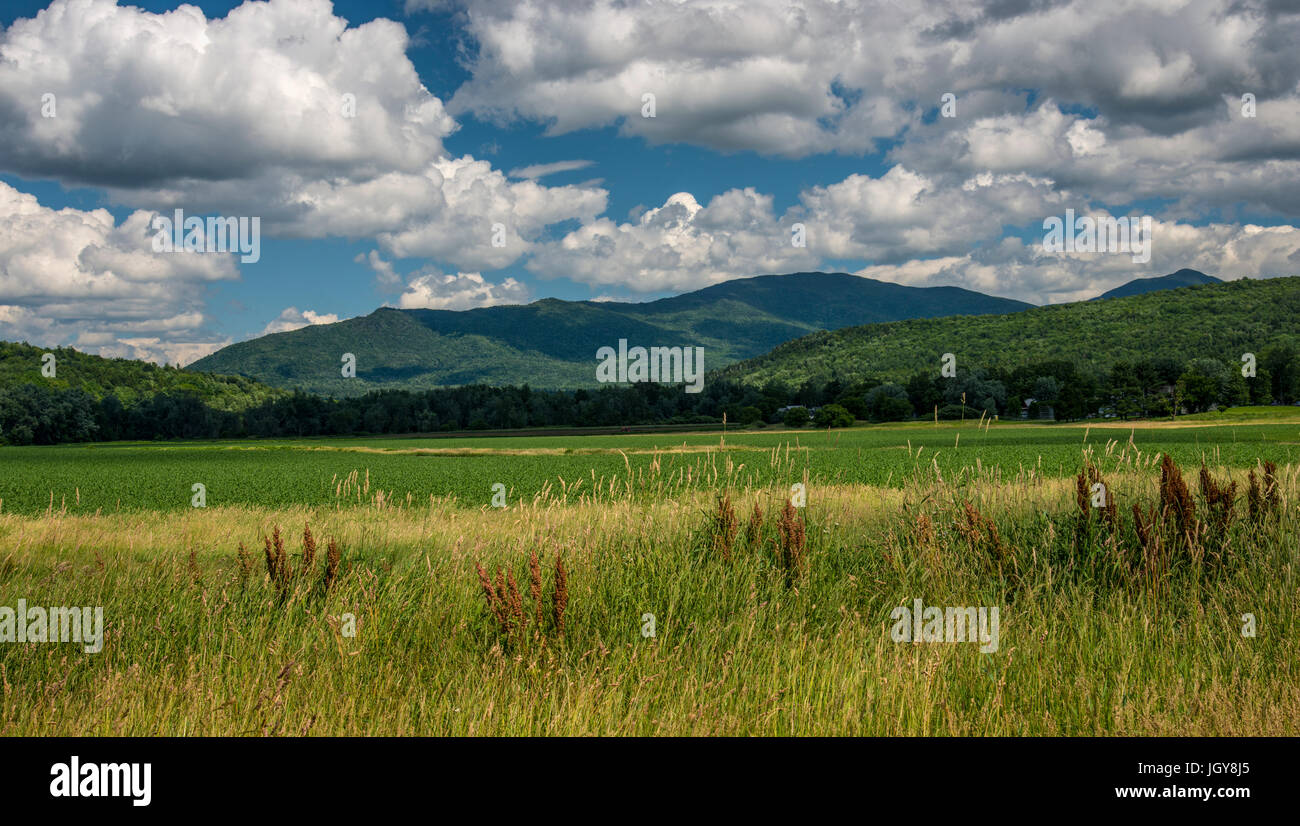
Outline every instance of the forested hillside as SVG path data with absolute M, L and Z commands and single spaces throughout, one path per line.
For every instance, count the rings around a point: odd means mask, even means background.
M 0 342 L 0 442 L 27 444 L 100 439 L 153 438 L 161 426 L 186 435 L 212 435 L 203 425 L 211 413 L 237 414 L 289 395 L 247 378 L 184 371 L 176 367 L 126 359 L 103 358 L 68 348 L 40 348 L 25 344 Z
M 71 348 L 41 348 L 25 344 L 0 342 L 0 389 L 27 383 L 53 389 L 78 389 L 97 399 L 113 393 L 124 405 L 162 393 L 191 393 L 211 407 L 226 410 L 241 410 L 284 395 L 282 391 L 241 376 L 228 376 L 186 371 L 173 366 L 160 366 L 150 362 L 90 355 Z M 42 374 L 46 354 L 53 355 L 53 377 Z
M 917 373 L 939 373 L 944 353 L 954 354 L 957 368 L 1013 369 L 1034 363 L 1063 361 L 1089 373 L 1106 372 L 1114 365 L 1167 358 L 1181 365 L 1194 356 L 1240 365 L 1243 353 L 1259 353 L 1271 344 L 1300 341 L 1300 277 L 1243 280 L 1155 292 L 1137 296 L 1039 307 L 1011 314 L 907 320 L 818 333 L 781 345 L 768 354 L 721 369 L 716 376 L 758 386 L 774 381 L 796 386 L 808 381 L 823 383 L 834 380 L 846 383 L 869 378 L 902 382 Z

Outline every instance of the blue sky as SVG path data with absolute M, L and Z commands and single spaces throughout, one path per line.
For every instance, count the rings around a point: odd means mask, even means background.
M 837 270 L 919 286 L 954 285 L 1043 304 L 1086 298 L 1129 280 L 1191 266 L 1228 279 L 1299 273 L 1300 65 L 1292 47 L 1298 17 L 1268 6 L 1196 0 L 1174 15 L 1157 4 L 1067 3 L 998 7 L 926 1 L 907 13 L 873 2 L 640 3 L 346 2 L 198 3 L 201 18 L 167 3 L 58 0 L 7 3 L 0 18 L 0 138 L 0 210 L 14 217 L 0 233 L 0 338 L 77 346 L 95 353 L 186 362 L 250 335 L 366 314 L 381 305 L 458 309 L 541 298 L 649 300 L 737 277 L 810 269 Z M 159 257 L 148 249 L 148 218 L 180 206 L 190 215 L 260 216 L 261 260 L 245 265 L 226 255 Z M 1126 254 L 1060 255 L 1044 252 L 1042 222 L 1069 207 L 1079 212 L 1154 217 L 1150 261 Z M 334 99 L 356 88 L 362 109 L 350 124 L 331 119 Z M 498 219 L 511 228 L 507 251 L 488 249 L 489 226 Z M 522 169 L 570 161 L 581 167 L 528 179 Z M 788 239 L 794 223 L 805 225 L 809 244 L 796 250 Z M 656 118 L 640 117 L 641 93 L 656 94 Z M 46 90 L 57 96 L 58 116 L 37 114 Z M 951 118 L 939 109 L 945 92 L 955 95 Z

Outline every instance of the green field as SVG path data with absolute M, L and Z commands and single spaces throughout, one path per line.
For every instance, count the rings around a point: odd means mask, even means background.
M 749 431 L 601 436 L 334 439 L 187 443 L 127 443 L 0 448 L 0 512 L 39 514 L 50 510 L 81 513 L 190 508 L 193 484 L 205 484 L 208 506 L 343 505 L 372 502 L 381 493 L 385 504 L 402 505 L 450 497 L 470 508 L 489 504 L 495 483 L 506 484 L 509 502 L 537 497 L 634 496 L 651 502 L 681 491 L 733 487 L 754 489 L 806 480 L 821 485 L 856 484 L 898 487 L 919 475 L 959 483 L 981 476 L 1006 480 L 1074 475 L 1086 449 L 1103 470 L 1124 467 L 1168 453 L 1183 465 L 1209 464 L 1243 468 L 1268 459 L 1283 465 L 1300 460 L 1300 420 L 1284 421 L 1291 408 L 1268 408 L 1190 418 L 1184 423 L 1064 425 L 993 423 L 919 423 L 825 431 Z M 355 472 L 358 484 L 339 486 Z

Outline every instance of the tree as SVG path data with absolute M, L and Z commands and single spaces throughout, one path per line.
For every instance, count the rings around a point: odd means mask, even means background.
M 1272 379 L 1272 397 L 1284 404 L 1290 404 L 1300 398 L 1300 355 L 1297 351 L 1295 345 L 1289 342 L 1283 342 L 1266 347 L 1260 354 L 1258 365 L 1263 368 L 1256 373 L 1267 371 Z
M 999 381 L 990 378 L 988 371 L 980 367 L 960 373 L 957 377 L 945 381 L 944 398 L 948 405 L 965 405 L 975 409 L 977 419 L 981 410 L 992 416 L 998 413 L 1005 405 L 1007 397 L 1006 387 Z
M 1225 394 L 1225 387 L 1229 382 L 1229 374 L 1222 364 L 1212 359 L 1192 359 L 1178 381 L 1178 395 L 1183 404 L 1193 412 L 1202 412 L 1219 403 Z
M 1146 401 L 1144 392 L 1135 365 L 1122 361 L 1113 365 L 1107 382 L 1108 386 L 1106 393 L 1115 413 L 1125 419 L 1143 414 Z
M 944 403 L 944 396 L 942 387 L 939 382 L 944 381 L 937 374 L 917 373 L 910 378 L 906 386 L 908 398 L 918 416 L 928 416 L 934 408 Z
M 1033 398 L 1041 404 L 1054 405 L 1058 402 L 1060 395 L 1060 385 L 1055 376 L 1039 376 L 1034 382 L 1032 393 Z
M 1271 374 L 1265 368 L 1258 368 L 1255 377 L 1246 380 L 1249 393 L 1249 403 L 1253 405 L 1271 405 L 1274 400 L 1272 388 L 1273 383 Z
M 862 396 L 857 394 L 847 393 L 838 397 L 834 403 L 843 407 L 856 419 L 864 419 L 869 418 L 869 410 Z M 904 391 L 904 397 L 906 400 L 906 395 Z M 910 403 L 908 406 L 910 412 Z
M 800 406 L 796 406 L 787 411 L 784 415 L 783 422 L 787 427 L 794 428 L 799 428 L 808 424 L 811 418 L 807 408 Z
M 912 412 L 912 406 L 907 390 L 896 384 L 884 384 L 870 390 L 866 396 L 866 404 L 868 415 L 871 421 L 879 422 L 890 421 L 900 421 L 910 416 Z
M 848 427 L 853 425 L 854 419 L 847 409 L 837 404 L 827 404 L 819 409 L 815 418 L 816 426 L 825 428 L 838 427 Z

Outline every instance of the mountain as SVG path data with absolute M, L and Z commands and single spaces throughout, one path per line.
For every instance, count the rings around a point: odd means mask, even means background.
M 1167 289 L 1174 289 L 1187 286 L 1224 283 L 1219 279 L 1189 268 L 1183 268 L 1169 275 L 1135 279 L 1097 296 L 1094 300 L 1134 296 Z
M 1103 301 L 1087 301 L 1033 308 L 1012 314 L 907 320 L 817 333 L 781 345 L 766 355 L 722 368 L 715 376 L 758 386 L 776 380 L 795 387 L 810 379 L 824 382 L 836 377 L 845 382 L 869 378 L 901 382 L 918 372 L 938 371 L 945 352 L 955 355 L 957 369 L 980 367 L 1013 369 L 1019 366 L 1051 360 L 1067 360 L 1092 369 L 1103 369 L 1116 362 L 1171 357 L 1182 363 L 1192 357 L 1207 356 L 1238 364 L 1243 353 L 1258 353 L 1269 344 L 1284 340 L 1300 341 L 1300 277 L 1244 280 L 1192 286 Z
M 42 348 L 25 344 L 0 342 L 0 391 L 25 384 L 31 384 L 53 389 L 80 389 L 96 399 L 113 394 L 126 406 L 161 393 L 193 395 L 214 409 L 234 411 L 242 410 L 285 395 L 284 391 L 267 386 L 245 377 L 196 373 L 131 359 L 107 358 L 83 353 L 71 348 Z M 53 377 L 46 377 L 42 371 L 46 354 L 53 355 Z
M 901 319 L 1016 312 L 1033 305 L 953 287 L 914 288 L 841 273 L 796 273 L 733 280 L 681 295 L 644 303 L 542 300 L 526 305 L 494 306 L 461 311 L 381 308 L 367 316 L 270 335 L 231 345 L 188 366 L 187 370 L 244 375 L 273 386 L 343 396 L 384 388 L 421 389 L 462 384 L 527 384 L 539 388 L 595 387 L 595 351 L 627 338 L 629 346 L 703 346 L 706 369 L 761 355 L 781 343 L 821 330 Z M 340 373 L 345 353 L 356 356 L 356 378 L 344 378 Z

